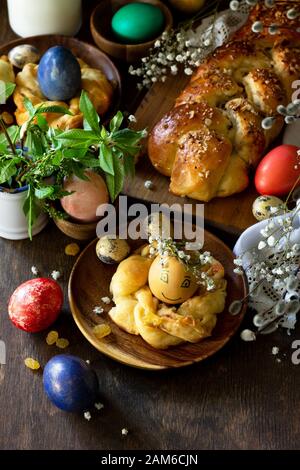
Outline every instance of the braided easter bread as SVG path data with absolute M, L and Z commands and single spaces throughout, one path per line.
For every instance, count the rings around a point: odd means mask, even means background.
M 216 49 L 195 72 L 189 83 L 179 96 L 172 110 L 161 119 L 150 134 L 148 148 L 150 160 L 158 171 L 171 178 L 170 189 L 175 195 L 192 197 L 199 200 L 208 201 L 215 197 L 224 197 L 244 190 L 249 184 L 249 168 L 257 165 L 265 150 L 281 131 L 284 124 L 284 118 L 276 112 L 279 105 L 288 105 L 294 91 L 291 84 L 300 78 L 300 35 L 297 29 L 300 25 L 300 19 L 289 20 L 286 14 L 291 2 L 283 2 L 272 8 L 268 8 L 260 3 L 251 11 L 248 22 L 234 36 L 230 42 Z M 257 20 L 262 21 L 265 26 L 260 34 L 252 32 L 251 25 Z M 263 129 L 262 120 L 267 117 L 274 117 L 273 126 L 268 129 Z M 268 27 L 275 23 L 281 26 L 275 34 L 270 34 Z

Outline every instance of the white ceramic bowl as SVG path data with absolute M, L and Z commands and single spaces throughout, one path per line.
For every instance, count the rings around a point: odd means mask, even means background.
M 18 191 L 19 192 L 11 193 L 5 192 L 0 190 L 0 236 L 7 239 L 14 240 L 19 240 L 28 238 L 28 223 L 23 211 L 23 205 L 27 196 L 27 188 L 25 187 Z M 48 221 L 48 217 L 45 213 L 41 213 L 34 225 L 32 230 L 32 234 L 35 235 L 41 231 L 46 225 Z

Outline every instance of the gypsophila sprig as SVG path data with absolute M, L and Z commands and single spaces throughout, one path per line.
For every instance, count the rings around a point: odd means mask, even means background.
M 215 49 L 215 34 L 214 23 L 220 0 L 213 0 L 206 5 L 198 14 L 191 19 L 181 23 L 178 27 L 167 32 L 165 31 L 155 43 L 148 56 L 143 58 L 138 67 L 130 66 L 129 73 L 137 77 L 139 81 L 138 88 L 149 87 L 154 83 L 160 81 L 165 82 L 170 75 L 176 75 L 181 68 L 187 76 L 192 75 L 194 69 L 200 65 L 208 54 Z M 193 34 L 193 29 L 200 21 L 212 15 L 211 24 L 203 34 L 199 35 Z
M 166 257 L 170 256 L 176 258 L 182 263 L 186 270 L 192 274 L 198 284 L 204 286 L 209 291 L 215 289 L 215 283 L 213 278 L 209 273 L 209 269 L 208 269 L 213 262 L 213 258 L 209 251 L 202 252 L 198 251 L 185 251 L 186 241 L 176 241 L 171 238 L 149 237 L 150 249 L 150 255 L 153 257 L 159 255 L 161 258 L 159 263 L 163 266 L 166 262 Z
M 249 285 L 249 294 L 244 298 L 237 301 L 243 304 L 249 299 L 250 306 L 258 311 L 253 320 L 254 325 L 257 329 L 255 334 L 270 334 L 280 326 L 284 327 L 289 330 L 294 328 L 300 307 L 300 244 L 295 239 L 295 231 L 299 224 L 300 208 L 300 199 L 296 199 L 296 206 L 289 210 L 289 206 L 294 194 L 299 196 L 299 191 L 294 189 L 300 184 L 300 174 L 283 206 L 283 211 L 276 217 L 277 210 L 266 222 L 261 232 L 261 237 L 256 248 L 241 254 L 235 261 L 241 275 L 244 271 L 247 276 Z M 234 312 L 236 306 L 232 304 L 229 310 Z

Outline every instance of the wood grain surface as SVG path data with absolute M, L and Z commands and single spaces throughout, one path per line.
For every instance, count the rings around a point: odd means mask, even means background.
M 51 223 L 32 243 L 28 241 L 14 242 L 0 239 L 1 266 L 0 277 L 0 340 L 5 342 L 7 354 L 6 365 L 0 365 L 0 449 L 108 449 L 112 450 L 145 449 L 299 449 L 300 435 L 300 402 L 299 398 L 300 380 L 300 368 L 291 363 L 292 341 L 300 338 L 299 325 L 291 337 L 280 331 L 270 336 L 260 338 L 254 343 L 242 343 L 237 334 L 219 353 L 204 362 L 182 369 L 157 372 L 151 372 L 130 368 L 113 361 L 101 354 L 86 341 L 72 319 L 67 300 L 67 282 L 75 258 L 64 255 L 64 247 L 72 241 L 60 233 Z M 68 352 L 90 360 L 98 375 L 104 409 L 94 414 L 90 423 L 81 416 L 62 412 L 49 403 L 43 391 L 41 374 L 26 369 L 23 363 L 25 357 L 31 356 L 40 360 L 43 365 L 60 350 L 46 345 L 44 333 L 31 335 L 17 330 L 9 321 L 7 315 L 7 300 L 16 287 L 31 276 L 31 265 L 36 265 L 42 275 L 48 275 L 54 268 L 62 271 L 61 283 L 65 292 L 65 302 L 63 312 L 55 326 L 61 336 L 70 339 Z M 7 23 L 5 0 L 0 0 L 0 44 L 15 38 Z M 88 16 L 96 1 L 90 0 L 85 5 L 85 19 L 80 36 L 89 41 Z M 137 100 L 136 94 L 130 92 L 130 82 L 124 74 L 123 83 L 127 91 L 124 95 L 123 108 Z M 280 364 L 271 353 L 272 346 L 280 347 Z M 127 437 L 120 436 L 122 427 L 126 427 L 130 430 Z M 251 326 L 251 313 L 242 326 Z

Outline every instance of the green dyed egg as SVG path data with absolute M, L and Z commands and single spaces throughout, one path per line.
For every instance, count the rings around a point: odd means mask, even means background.
M 131 3 L 119 9 L 112 18 L 112 29 L 118 40 L 124 43 L 142 43 L 153 39 L 161 34 L 164 28 L 165 21 L 163 12 L 157 7 L 153 5 L 145 3 Z

